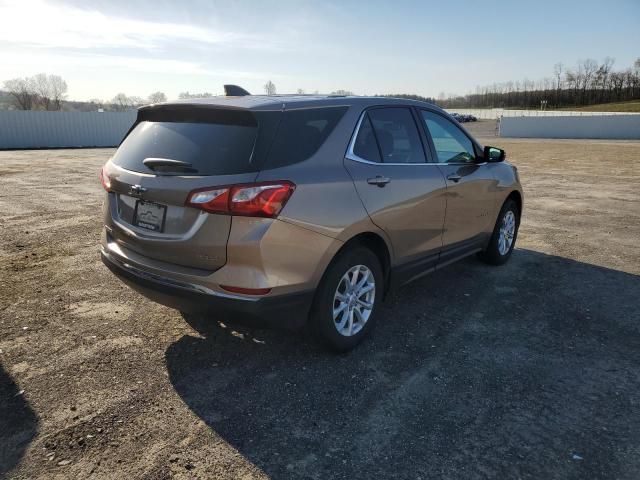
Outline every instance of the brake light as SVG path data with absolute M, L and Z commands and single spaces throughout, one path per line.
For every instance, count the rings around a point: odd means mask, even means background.
M 106 172 L 106 166 L 103 166 L 100 172 L 100 180 L 103 187 L 107 192 L 109 192 L 111 187 L 111 183 L 109 178 Z
M 259 183 L 205 188 L 192 191 L 187 198 L 186 205 L 192 207 L 201 209 L 210 213 L 244 216 L 250 216 L 272 218 L 277 217 L 295 189 L 295 184 L 288 181 L 280 181 L 276 182 Z

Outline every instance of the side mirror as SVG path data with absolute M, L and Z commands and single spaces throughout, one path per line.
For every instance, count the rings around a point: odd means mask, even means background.
M 500 148 L 489 146 L 484 146 L 484 160 L 487 162 L 501 162 L 505 160 L 506 156 L 506 152 Z

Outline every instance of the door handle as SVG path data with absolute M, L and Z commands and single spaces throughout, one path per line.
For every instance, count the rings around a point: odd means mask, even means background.
M 460 181 L 462 177 L 460 175 L 456 174 L 451 174 L 447 176 L 447 179 L 456 183 Z
M 371 185 L 376 185 L 381 188 L 385 186 L 392 180 L 388 177 L 384 177 L 380 175 L 375 176 L 377 177 L 367 179 L 367 183 Z

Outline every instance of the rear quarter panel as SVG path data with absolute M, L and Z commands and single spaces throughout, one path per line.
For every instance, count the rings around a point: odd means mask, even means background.
M 382 231 L 372 223 L 357 193 L 351 177 L 344 166 L 344 156 L 362 109 L 360 106 L 352 106 L 347 111 L 327 140 L 313 156 L 303 162 L 283 167 L 261 171 L 256 181 L 289 180 L 296 184 L 296 189 L 280 215 L 280 219 L 345 242 L 359 233 L 371 231 L 383 237 L 389 247 L 390 243 Z

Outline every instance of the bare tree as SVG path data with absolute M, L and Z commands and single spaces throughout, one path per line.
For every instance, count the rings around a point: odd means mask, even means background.
M 331 95 L 332 95 L 351 96 L 355 94 L 351 91 L 342 89 L 340 89 L 332 92 L 331 91 Z
M 305 93 L 306 92 L 302 89 L 301 88 L 297 89 L 297 94 L 300 95 L 304 95 Z
M 153 104 L 158 103 L 162 103 L 167 101 L 167 96 L 162 92 L 158 91 L 151 94 L 148 98 L 148 102 Z
M 270 80 L 264 85 L 265 93 L 268 95 L 275 95 L 276 93 L 276 87 L 274 83 Z
M 191 94 L 191 93 L 187 91 L 179 93 L 179 98 L 181 99 L 202 98 L 206 98 L 213 97 L 214 95 L 208 92 Z
M 56 75 L 49 75 L 48 78 L 50 98 L 50 104 L 53 110 L 61 110 L 62 106 L 62 102 L 66 96 L 66 94 L 68 87 L 66 82 L 60 76 Z
M 32 77 L 34 90 L 38 98 L 37 99 L 38 103 L 46 110 L 50 110 L 51 100 L 51 96 L 49 82 L 46 73 L 40 73 Z
M 625 76 L 626 76 L 624 72 L 613 72 L 610 76 L 611 86 L 613 94 L 613 99 L 620 101 L 625 82 Z
M 132 108 L 136 108 L 144 104 L 145 104 L 145 100 L 141 97 L 137 96 L 132 96 L 130 97 L 129 98 L 129 103 L 131 107 Z
M 22 78 L 17 78 L 5 81 L 4 84 L 4 88 L 14 99 L 14 103 L 17 108 L 21 110 L 31 110 L 35 103 L 37 97 L 32 78 L 24 77 Z
M 33 77 L 34 90 L 37 95 L 37 101 L 44 110 L 60 110 L 62 106 L 62 102 L 65 96 L 66 96 L 67 86 L 66 82 L 58 75 L 48 75 L 44 73 L 40 73 Z
M 5 82 L 5 87 L 14 97 L 19 108 L 25 110 L 29 110 L 39 106 L 45 110 L 60 110 L 67 90 L 67 84 L 60 76 L 41 73 L 32 77 L 28 77 L 15 79 Z
M 588 88 L 592 87 L 592 81 L 595 74 L 598 68 L 598 65 L 596 61 L 592 59 L 587 59 L 582 62 L 581 69 L 583 73 L 582 93 L 581 98 L 581 103 L 587 103 L 586 92 Z
M 559 105 L 560 93 L 562 83 L 563 65 L 560 61 L 554 65 L 553 71 L 556 82 L 556 98 L 555 105 L 557 106 Z
M 93 98 L 89 100 L 89 104 L 93 106 L 96 110 L 104 108 L 104 103 L 101 99 L 97 98 Z
M 602 103 L 604 102 L 607 94 L 606 90 L 610 81 L 610 75 L 614 61 L 614 59 L 610 57 L 606 57 L 596 71 L 593 83 L 593 88 L 598 91 L 591 97 L 595 102 Z
M 129 97 L 123 93 L 118 93 L 110 102 L 113 110 L 122 111 L 129 110 L 133 108 L 135 103 L 136 97 Z

